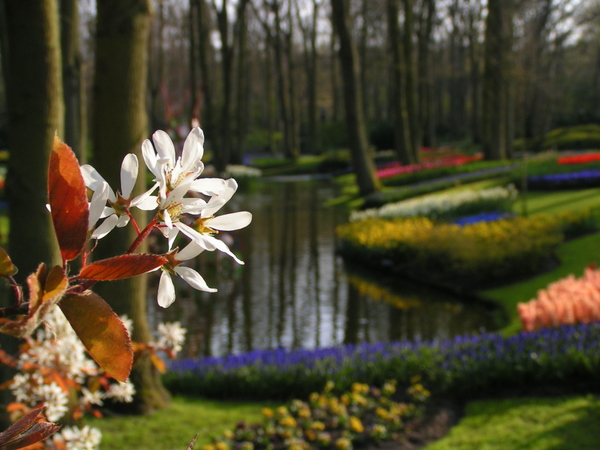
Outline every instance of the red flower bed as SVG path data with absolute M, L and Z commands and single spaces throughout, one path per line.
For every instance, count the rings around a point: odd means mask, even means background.
M 482 159 L 482 155 L 480 154 L 468 156 L 469 155 L 453 154 L 446 155 L 434 154 L 430 154 L 423 158 L 424 162 L 419 164 L 407 165 L 403 166 L 398 162 L 394 162 L 387 164 L 378 170 L 377 171 L 377 175 L 380 179 L 394 176 L 400 174 L 415 172 L 420 170 L 438 167 L 459 165 Z M 430 153 L 431 149 L 421 149 L 426 153 Z
M 592 153 L 590 154 L 586 154 L 570 156 L 559 157 L 557 160 L 558 164 L 583 164 L 591 162 L 600 160 L 600 153 Z

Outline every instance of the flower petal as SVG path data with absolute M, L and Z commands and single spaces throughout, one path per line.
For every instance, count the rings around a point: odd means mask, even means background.
M 209 292 L 216 292 L 218 289 L 208 287 L 207 283 L 205 281 L 199 273 L 192 269 L 188 267 L 181 266 L 177 266 L 174 270 L 178 275 L 186 281 L 189 285 L 198 290 Z
M 191 242 L 174 256 L 177 261 L 186 261 L 194 258 L 204 251 L 205 249 L 192 240 Z
M 121 187 L 121 194 L 124 198 L 129 199 L 137 179 L 139 166 L 138 160 L 135 154 L 130 153 L 125 156 L 122 163 L 120 175 Z
M 156 151 L 159 159 L 168 159 L 171 163 L 171 168 L 174 165 L 176 157 L 174 145 L 170 136 L 166 132 L 162 130 L 158 130 L 152 136 L 154 143 L 156 147 Z
M 252 213 L 245 211 L 227 214 L 206 220 L 205 225 L 215 230 L 226 231 L 238 230 L 247 226 L 252 222 Z
M 216 212 L 230 200 L 236 191 L 238 186 L 237 182 L 233 179 L 228 179 L 225 183 L 225 187 L 219 192 L 215 195 L 211 197 L 206 208 L 203 210 L 202 215 L 204 218 L 212 216 Z
M 217 195 L 219 193 L 226 187 L 226 183 L 224 179 L 218 178 L 202 178 L 192 182 L 190 186 L 190 190 L 196 192 L 211 196 Z
M 195 171 L 203 155 L 203 149 L 202 144 L 204 137 L 202 130 L 196 127 L 192 129 L 185 140 L 183 150 L 182 149 L 181 165 L 183 172 Z
M 167 308 L 174 302 L 176 297 L 174 285 L 172 280 L 170 274 L 163 270 L 159 282 L 157 298 L 157 301 L 160 307 Z
M 80 171 L 87 187 L 92 190 L 95 191 L 102 187 L 102 184 L 107 182 L 104 179 L 94 167 L 88 164 L 84 164 L 80 166 Z
M 161 176 L 161 172 L 156 153 L 154 148 L 150 140 L 146 139 L 142 144 L 142 155 L 147 167 L 155 176 L 158 180 Z
M 102 216 L 105 209 L 106 204 L 108 197 L 108 184 L 105 182 L 103 182 L 99 189 L 95 190 L 90 203 L 89 210 L 89 226 L 88 230 L 92 230 L 97 222 Z
M 105 219 L 99 227 L 94 230 L 91 237 L 94 239 L 100 239 L 106 236 L 113 229 L 114 229 L 118 222 L 118 217 L 115 213 Z

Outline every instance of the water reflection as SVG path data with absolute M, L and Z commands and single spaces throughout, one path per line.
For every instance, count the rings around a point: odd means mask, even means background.
M 335 253 L 335 226 L 348 220 L 346 210 L 323 206 L 326 201 L 336 196 L 336 186 L 327 181 L 308 181 L 282 182 L 257 181 L 238 192 L 230 202 L 231 210 L 250 210 L 254 216 L 252 224 L 247 228 L 222 237 L 246 264 L 240 267 L 229 258 L 218 253 L 204 253 L 197 260 L 197 269 L 206 279 L 209 285 L 219 288 L 218 293 L 208 294 L 193 290 L 184 283 L 180 284 L 177 301 L 165 311 L 157 307 L 155 301 L 150 302 L 152 321 L 180 320 L 188 330 L 188 338 L 181 357 L 214 356 L 267 348 L 310 348 L 365 341 L 372 342 L 404 339 L 446 337 L 481 329 L 494 329 L 488 308 L 462 304 L 455 298 L 431 289 L 415 291 L 415 286 L 404 283 L 399 286 L 389 280 L 376 280 L 361 268 L 346 268 L 343 262 Z

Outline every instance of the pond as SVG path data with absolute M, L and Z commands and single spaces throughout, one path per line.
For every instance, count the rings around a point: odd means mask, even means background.
M 219 292 L 210 294 L 193 290 L 183 283 L 178 286 L 178 299 L 166 311 L 156 306 L 155 295 L 150 303 L 151 322 L 179 320 L 188 330 L 186 343 L 180 357 L 213 356 L 242 353 L 252 350 L 282 347 L 290 349 L 326 347 L 346 343 L 373 342 L 412 339 L 428 340 L 496 329 L 497 310 L 491 305 L 465 301 L 447 292 L 407 282 L 392 276 L 379 274 L 357 264 L 347 265 L 336 253 L 335 226 L 347 221 L 348 213 L 344 208 L 327 206 L 326 202 L 338 196 L 338 187 L 329 180 L 305 180 L 292 178 L 287 180 L 259 180 L 242 187 L 230 202 L 231 211 L 247 210 L 253 213 L 253 223 L 245 229 L 221 236 L 245 263 L 242 267 L 223 254 L 205 252 L 198 257 L 196 267 L 211 287 L 217 287 Z

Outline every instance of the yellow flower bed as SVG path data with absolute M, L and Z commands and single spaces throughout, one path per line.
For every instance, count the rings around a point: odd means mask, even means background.
M 387 220 L 371 219 L 341 225 L 336 229 L 340 250 L 343 255 L 369 261 L 377 266 L 385 263 L 397 272 L 420 278 L 470 285 L 496 278 L 535 272 L 548 262 L 556 246 L 562 242 L 564 229 L 576 226 L 587 218 L 583 216 L 558 216 L 538 215 L 530 218 L 519 217 L 489 222 L 481 222 L 465 226 L 450 224 L 437 224 L 426 217 Z

